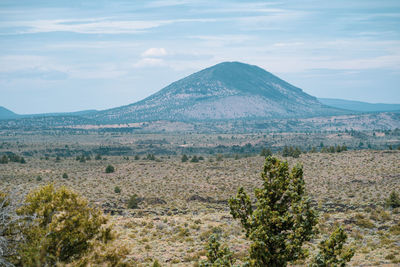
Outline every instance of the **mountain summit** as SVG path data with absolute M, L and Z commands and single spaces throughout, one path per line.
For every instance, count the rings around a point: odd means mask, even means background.
M 259 67 L 238 62 L 224 62 L 202 70 L 175 82 L 169 85 L 158 92 L 139 102 L 129 105 L 98 112 L 92 118 L 100 121 L 111 122 L 123 122 L 165 120 L 177 120 L 181 121 L 198 120 L 252 119 L 265 118 L 290 118 L 337 114 L 340 110 L 323 105 L 314 97 L 305 93 L 300 89 L 288 83 Z

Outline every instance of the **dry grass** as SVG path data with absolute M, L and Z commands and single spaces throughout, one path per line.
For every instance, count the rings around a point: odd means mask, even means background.
M 233 220 L 230 215 L 226 200 L 235 194 L 238 187 L 243 186 L 252 193 L 254 188 L 260 185 L 259 178 L 263 163 L 263 158 L 258 156 L 238 159 L 226 158 L 217 162 L 215 156 L 205 156 L 205 160 L 198 163 L 181 163 L 180 156 L 168 157 L 157 157 L 161 161 L 134 160 L 108 156 L 106 160 L 92 160 L 82 163 L 71 157 L 63 159 L 59 162 L 37 158 L 28 158 L 28 164 L 11 163 L 0 166 L 1 190 L 10 191 L 18 185 L 24 193 L 37 186 L 52 182 L 58 185 L 66 185 L 86 196 L 92 203 L 113 214 L 112 220 L 119 235 L 119 240 L 129 248 L 131 257 L 144 266 L 156 259 L 167 265 L 190 266 L 205 255 L 204 245 L 209 234 L 213 232 L 221 233 L 224 241 L 229 244 L 238 259 L 244 256 L 248 246 L 238 222 Z M 396 210 L 388 210 L 383 207 L 384 200 L 392 190 L 400 191 L 400 151 L 370 151 L 364 150 L 331 154 L 315 153 L 303 154 L 297 159 L 288 158 L 290 165 L 300 161 L 304 166 L 306 186 L 315 206 L 320 212 L 320 238 L 327 235 L 337 223 L 343 224 L 350 237 L 350 241 L 358 248 L 351 265 L 378 265 L 400 263 L 400 237 L 399 232 L 400 212 Z M 137 194 L 142 200 L 138 209 L 130 210 L 125 207 L 131 194 Z M 106 174 L 105 169 L 108 164 L 115 166 L 115 172 Z M 116 185 L 122 190 L 119 194 L 114 191 Z M 68 173 L 68 179 L 62 178 L 63 173 Z M 315 246 L 318 242 L 314 240 L 309 246 Z M 37 181 L 39 175 L 43 180 Z

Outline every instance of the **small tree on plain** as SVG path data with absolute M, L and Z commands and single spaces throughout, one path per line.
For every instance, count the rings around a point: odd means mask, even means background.
M 219 239 L 219 236 L 212 234 L 209 238 L 209 240 L 206 246 L 207 254 L 207 260 L 205 261 L 200 262 L 200 267 L 230 267 L 234 264 L 235 260 L 233 257 L 233 253 L 230 251 L 228 247 L 224 246 L 222 246 L 218 239 Z
M 134 194 L 129 198 L 128 203 L 127 205 L 129 209 L 134 209 L 138 208 L 139 202 L 138 196 L 135 194 Z
M 101 211 L 90 207 L 86 199 L 64 187 L 57 189 L 51 184 L 42 187 L 28 194 L 25 201 L 26 204 L 17 210 L 17 214 L 31 216 L 35 219 L 27 221 L 29 227 L 23 228 L 23 233 L 26 241 L 19 247 L 20 262 L 19 264 L 23 266 L 55 266 L 56 262 L 67 263 L 80 257 L 92 247 L 94 240 L 102 240 L 106 241 L 111 239 L 111 229 L 105 226 L 107 220 L 102 215 Z
M 323 241 L 319 245 L 319 252 L 314 259 L 312 267 L 324 267 L 337 266 L 344 267 L 351 259 L 354 255 L 355 251 L 353 250 L 355 249 L 343 247 L 347 239 L 347 235 L 341 227 L 338 227 L 331 235 L 329 238 Z
M 389 196 L 387 200 L 386 198 L 386 204 L 388 207 L 395 208 L 400 207 L 400 198 L 398 193 L 394 191 L 392 191 Z
M 188 158 L 186 154 L 184 154 L 183 156 L 182 154 L 181 161 L 182 162 L 187 162 L 188 160 Z
M 106 173 L 113 173 L 115 170 L 114 166 L 110 165 L 108 165 L 105 170 Z
M 306 253 L 302 247 L 303 243 L 310 240 L 314 233 L 314 227 L 317 222 L 317 216 L 314 210 L 310 206 L 310 202 L 305 193 L 305 186 L 303 178 L 302 165 L 296 165 L 289 173 L 288 163 L 273 157 L 267 157 L 265 161 L 264 169 L 261 175 L 263 182 L 263 187 L 255 190 L 255 196 L 257 200 L 254 210 L 250 198 L 245 192 L 243 188 L 239 189 L 236 197 L 230 199 L 229 204 L 232 216 L 236 219 L 240 219 L 241 223 L 245 230 L 247 238 L 251 240 L 249 260 L 250 266 L 286 266 L 288 262 L 303 258 Z

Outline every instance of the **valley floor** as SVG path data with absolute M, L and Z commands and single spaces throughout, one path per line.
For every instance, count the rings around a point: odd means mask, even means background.
M 257 156 L 238 158 L 218 158 L 209 154 L 198 163 L 182 162 L 180 156 L 161 156 L 154 160 L 128 158 L 119 156 L 107 156 L 106 159 L 80 162 L 71 157 L 63 158 L 58 162 L 52 159 L 29 157 L 26 164 L 12 163 L 0 165 L 0 189 L 15 194 L 24 194 L 35 187 L 49 183 L 68 186 L 88 198 L 90 202 L 109 214 L 118 234 L 119 244 L 125 244 L 130 251 L 130 256 L 138 263 L 145 266 L 155 259 L 168 266 L 191 266 L 200 259 L 205 257 L 204 247 L 210 233 L 221 233 L 223 242 L 229 245 L 239 260 L 246 254 L 248 243 L 245 239 L 238 221 L 232 220 L 226 200 L 235 194 L 241 185 L 252 195 L 254 188 L 261 184 L 260 175 L 263 164 L 263 157 Z M 400 150 L 384 151 L 363 150 L 337 153 L 313 153 L 301 154 L 300 158 L 285 158 L 292 165 L 300 161 L 304 166 L 304 174 L 307 190 L 320 216 L 319 225 L 320 235 L 308 245 L 315 248 L 320 239 L 327 236 L 338 223 L 343 225 L 349 235 L 349 242 L 358 249 L 350 264 L 355 266 L 368 265 L 399 264 L 400 260 L 400 210 L 384 208 L 384 202 L 392 190 L 400 192 Z M 136 193 L 140 201 L 138 209 L 127 209 L 128 198 Z M 116 168 L 114 173 L 105 173 L 105 167 L 110 164 Z M 120 187 L 121 193 L 115 193 L 115 187 Z M 61 178 L 66 172 L 69 178 Z

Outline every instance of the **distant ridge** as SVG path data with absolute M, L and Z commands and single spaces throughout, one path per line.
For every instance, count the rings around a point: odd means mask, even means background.
M 314 97 L 304 92 L 300 89 L 286 82 L 274 75 L 259 67 L 238 62 L 223 62 L 195 73 L 171 84 L 145 99 L 136 103 L 95 113 L 89 117 L 101 122 L 130 122 L 164 120 L 183 121 L 194 121 L 244 119 L 293 118 L 343 114 L 347 111 L 323 105 Z
M 7 109 L 1 106 L 0 107 L 0 120 L 10 119 L 14 119 L 19 117 L 20 116 L 10 110 Z
M 23 115 L 17 114 L 1 106 L 0 107 L 0 120 L 17 119 L 22 118 L 26 119 L 27 118 L 50 117 L 57 117 L 74 116 L 83 117 L 91 115 L 99 111 L 95 110 L 88 110 L 73 112 L 63 112 L 49 113 L 29 114 L 25 114 Z
M 339 99 L 325 98 L 318 98 L 319 101 L 324 104 L 332 107 L 362 112 L 379 112 L 396 111 L 400 111 L 400 104 L 390 104 L 376 103 L 372 103 L 357 101 Z

